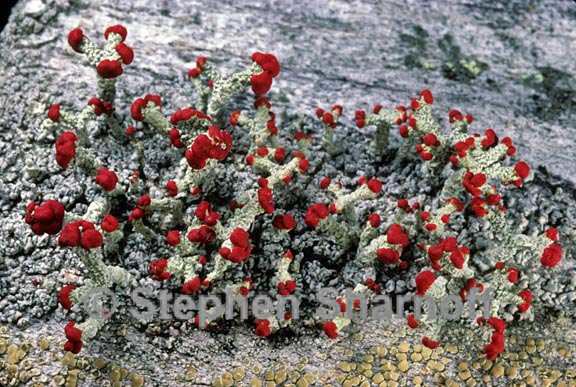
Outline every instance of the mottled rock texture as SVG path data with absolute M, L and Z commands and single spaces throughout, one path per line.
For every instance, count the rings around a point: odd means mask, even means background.
M 445 1 L 423 3 L 419 1 L 289 1 L 247 2 L 241 1 L 99 1 L 27 0 L 17 4 L 10 23 L 1 34 L 2 80 L 0 111 L 2 125 L 10 137 L 17 129 L 29 134 L 35 104 L 55 100 L 72 103 L 90 96 L 93 85 L 93 69 L 77 65 L 77 60 L 66 46 L 64 31 L 79 25 L 94 36 L 106 25 L 120 21 L 130 30 L 130 41 L 136 50 L 136 59 L 121 82 L 120 88 L 130 95 L 166 87 L 175 94 L 171 102 L 178 103 L 177 95 L 182 95 L 184 71 L 198 54 L 206 54 L 219 65 L 234 70 L 255 48 L 277 53 L 283 65 L 282 77 L 274 89 L 283 95 L 279 100 L 299 111 L 308 112 L 319 103 L 340 102 L 352 108 L 367 103 L 391 104 L 405 101 L 424 86 L 431 88 L 442 105 L 459 107 L 498 129 L 506 129 L 519 144 L 521 153 L 533 162 L 544 165 L 553 172 L 574 181 L 574 148 L 571 141 L 576 103 L 575 85 L 576 9 L 571 1 Z
M 553 178 L 540 169 L 525 216 L 538 220 L 531 208 L 539 208 L 541 196 L 546 198 L 545 215 L 568 229 L 574 226 L 573 185 L 576 180 L 575 146 L 576 88 L 576 7 L 572 1 L 389 1 L 245 1 L 111 1 L 24 0 L 17 4 L 9 23 L 0 35 L 0 216 L 3 224 L 0 228 L 0 312 L 3 321 L 25 325 L 55 309 L 54 293 L 46 290 L 51 287 L 35 288 L 31 281 L 62 269 L 64 254 L 54 255 L 46 240 L 39 244 L 21 238 L 23 206 L 40 191 L 60 197 L 82 190 L 78 187 L 59 186 L 64 181 L 54 164 L 47 171 L 40 188 L 22 180 L 25 159 L 36 152 L 42 165 L 50 165 L 53 139 L 43 138 L 37 129 L 48 104 L 56 101 L 67 107 L 81 106 L 95 93 L 95 73 L 66 45 L 66 32 L 77 25 L 98 41 L 105 26 L 121 22 L 129 29 L 129 42 L 137 56 L 118 83 L 120 107 L 126 109 L 134 98 L 148 92 L 161 93 L 170 111 L 189 104 L 193 92 L 184 75 L 199 54 L 207 55 L 218 67 L 231 71 L 243 67 L 254 50 L 275 52 L 284 66 L 271 95 L 276 111 L 309 115 L 315 106 L 342 102 L 349 117 L 352 111 L 378 102 L 388 106 L 406 101 L 424 87 L 434 90 L 437 108 L 456 107 L 514 139 L 523 158 L 535 166 L 542 166 L 557 177 Z M 207 364 L 220 365 L 223 347 L 235 351 L 234 333 L 209 342 L 203 354 L 220 356 L 218 361 L 202 358 Z M 105 341 L 93 348 L 95 352 L 106 350 L 113 357 L 119 354 Z M 129 335 L 130 345 L 144 351 L 150 346 Z M 555 197 L 563 202 L 559 211 L 549 208 Z M 152 373 L 155 362 L 143 360 L 142 367 Z M 319 344 L 309 338 L 300 353 Z M 194 342 L 186 344 L 181 352 L 192 351 Z M 161 353 L 149 358 L 166 360 Z M 82 176 L 67 181 L 82 181 Z

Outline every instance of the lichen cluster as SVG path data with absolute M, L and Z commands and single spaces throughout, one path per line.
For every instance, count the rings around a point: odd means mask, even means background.
M 338 158 L 346 144 L 336 143 L 334 134 L 345 117 L 342 105 L 333 105 L 329 110 L 317 109 L 316 115 L 321 122 L 321 139 L 317 145 L 309 130 L 297 129 L 291 139 L 279 128 L 267 95 L 281 68 L 274 54 L 255 52 L 248 68 L 228 76 L 218 72 L 206 57 L 199 57 L 188 75 L 198 97 L 194 105 L 179 108 L 167 117 L 161 96 L 147 93 L 130 105 L 130 119 L 118 113 L 124 107 L 115 100 L 117 79 L 134 59 L 133 50 L 126 44 L 127 30 L 118 24 L 105 29 L 105 44 L 101 49 L 78 28 L 70 31 L 67 42 L 97 70 L 98 92 L 78 113 L 69 112 L 57 104 L 51 105 L 41 128 L 59 132 L 55 145 L 55 160 L 62 169 L 76 168 L 91 177 L 101 193 L 82 216 L 67 211 L 57 200 L 47 199 L 27 205 L 25 220 L 36 234 L 58 235 L 58 245 L 76 250 L 88 277 L 81 286 L 70 283 L 57 294 L 62 308 L 71 309 L 91 291 L 102 288 L 114 290 L 136 286 L 136 279 L 125 268 L 108 263 L 117 256 L 127 236 L 135 233 L 162 244 L 171 253 L 166 258 L 150 252 L 149 276 L 184 294 L 221 293 L 227 288 L 246 298 L 262 291 L 280 297 L 295 295 L 315 301 L 301 279 L 303 261 L 340 259 L 356 263 L 358 280 L 353 289 L 376 303 L 382 291 L 381 273 L 402 278 L 414 285 L 416 296 L 438 299 L 453 293 L 465 301 L 472 291 L 480 295 L 490 290 L 496 296 L 488 319 L 478 314 L 473 324 L 487 337 L 483 351 L 492 361 L 504 351 L 506 326 L 513 321 L 532 318 L 534 298 L 529 286 L 534 271 L 554 269 L 563 258 L 557 230 L 550 227 L 540 235 L 519 235 L 507 219 L 502 187 L 519 188 L 532 177 L 527 163 L 508 161 L 517 153 L 510 137 L 499 139 L 492 128 L 479 135 L 468 132 L 474 119 L 454 109 L 448 112 L 449 128 L 443 128 L 432 114 L 433 94 L 425 89 L 406 106 L 387 108 L 377 104 L 369 113 L 358 109 L 353 118 L 359 128 L 375 126 L 373 146 L 365 151 L 379 164 L 395 155 L 395 162 L 420 157 L 431 187 L 428 195 L 407 198 L 387 194 L 380 176 L 361 176 L 354 184 L 342 184 L 340 171 L 322 175 L 324 159 L 316 157 L 319 147 L 332 158 Z M 119 147 L 133 147 L 140 167 L 125 182 L 101 160 L 106 159 L 93 146 L 94 126 L 109 134 Z M 146 137 L 170 142 L 182 161 L 161 181 L 147 178 L 143 141 Z M 93 339 L 106 320 L 91 315 L 79 324 L 71 320 L 66 326 L 66 350 L 78 353 L 85 341 Z M 434 349 L 450 334 L 450 325 L 406 314 L 408 327 L 422 332 L 422 345 Z M 481 220 L 495 235 L 486 251 L 477 252 L 462 244 L 462 228 L 472 219 Z M 357 307 L 338 297 L 340 316 L 329 321 L 315 321 L 331 339 L 342 335 L 351 321 L 345 310 Z M 267 337 L 299 324 L 288 312 L 283 320 L 274 316 L 254 321 L 256 335 Z M 311 258 L 301 242 L 303 235 L 332 246 L 331 256 Z M 255 96 L 253 112 L 234 110 L 231 106 L 250 87 Z M 471 263 L 470 257 L 477 253 L 490 257 L 491 270 L 481 271 Z M 390 131 L 397 127 L 404 144 L 397 150 L 390 149 Z M 229 198 L 219 187 L 225 185 L 241 187 Z M 372 202 L 378 203 L 366 217 L 364 209 Z M 411 266 L 419 270 L 413 279 L 408 276 Z M 463 317 L 460 323 L 471 324 Z

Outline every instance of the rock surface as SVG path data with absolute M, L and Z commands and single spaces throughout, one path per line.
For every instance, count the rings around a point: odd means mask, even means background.
M 405 101 L 425 86 L 433 90 L 442 106 L 457 107 L 513 137 L 528 160 L 574 182 L 576 149 L 571 144 L 576 108 L 576 63 L 572 54 L 576 49 L 576 9 L 571 1 L 493 1 L 480 3 L 472 1 L 422 3 L 418 1 L 353 2 L 295 1 L 291 2 L 189 1 L 150 2 L 146 1 L 104 0 L 93 6 L 91 1 L 27 0 L 17 4 L 10 23 L 2 33 L 2 87 L 0 93 L 0 115 L 7 142 L 19 131 L 30 134 L 37 105 L 56 100 L 72 104 L 86 99 L 93 94 L 93 71 L 79 63 L 66 44 L 65 31 L 79 25 L 95 37 L 104 26 L 119 21 L 127 26 L 137 56 L 121 83 L 122 97 L 165 88 L 171 91 L 168 101 L 178 104 L 189 87 L 184 85 L 184 73 L 198 54 L 206 54 L 218 65 L 231 70 L 238 67 L 255 48 L 277 53 L 284 68 L 275 90 L 282 94 L 276 103 L 306 114 L 319 104 L 342 102 L 349 110 L 378 102 L 388 105 Z
M 163 2 L 102 0 L 95 6 L 92 1 L 24 0 L 17 5 L 9 23 L 0 35 L 0 214 L 2 220 L 0 266 L 0 320 L 24 327 L 32 323 L 60 331 L 59 322 L 42 323 L 34 320 L 53 311 L 56 303 L 49 285 L 37 289 L 30 283 L 66 267 L 67 254 L 55 255 L 46 238 L 34 244 L 21 223 L 23 206 L 41 191 L 63 199 L 76 197 L 81 187 L 63 187 L 65 180 L 51 163 L 52 138 L 43 138 L 38 129 L 47 105 L 55 101 L 69 107 L 83 105 L 95 92 L 95 74 L 66 45 L 66 31 L 80 25 L 90 37 L 97 39 L 106 25 L 120 22 L 128 27 L 130 45 L 135 48 L 136 58 L 119 83 L 119 101 L 129 101 L 147 92 L 161 93 L 170 109 L 189 104 L 193 88 L 186 82 L 185 73 L 199 54 L 207 55 L 218 67 L 232 71 L 243 66 L 254 49 L 277 53 L 283 66 L 280 80 L 275 83 L 272 94 L 276 110 L 309 115 L 316 106 L 343 103 L 347 114 L 377 102 L 390 105 L 406 101 L 424 87 L 432 89 L 440 107 L 456 107 L 475 116 L 476 120 L 514 138 L 523 157 L 533 165 L 544 167 L 557 177 L 551 177 L 541 168 L 530 197 L 529 208 L 545 207 L 542 213 L 567 229 L 574 227 L 573 185 L 576 174 L 573 119 L 576 112 L 576 62 L 570 54 L 576 51 L 576 8 L 568 1 L 446 2 L 349 2 L 305 1 L 283 2 L 213 1 L 171 1 Z M 227 336 L 210 340 L 194 358 L 217 368 L 226 356 L 219 348 L 235 349 L 235 343 Z M 40 166 L 47 169 L 40 188 L 22 181 L 25 161 L 35 154 Z M 280 351 L 271 344 L 260 357 L 279 358 L 281 352 L 296 358 L 318 344 L 312 337 L 296 343 L 304 348 L 301 352 L 291 350 L 295 344 Z M 159 352 L 145 360 L 142 368 L 157 382 L 168 376 L 153 366 L 167 355 Z M 206 339 L 202 334 L 186 344 L 176 357 L 181 361 Z M 130 332 L 129 341 L 136 351 L 147 351 L 157 343 L 140 342 L 138 332 Z M 113 358 L 120 355 L 102 342 L 91 350 Z M 254 342 L 237 331 L 230 336 L 240 338 L 242 348 L 254 351 Z M 561 200 L 556 215 L 549 204 Z M 138 359 L 123 358 L 137 368 Z M 172 342 L 168 338 L 161 343 L 171 350 Z M 52 288 L 59 279 L 51 276 Z

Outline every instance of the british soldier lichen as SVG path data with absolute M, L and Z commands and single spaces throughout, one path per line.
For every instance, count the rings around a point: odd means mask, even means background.
M 314 138 L 299 128 L 294 135 L 297 150 L 282 142 L 270 99 L 266 96 L 281 68 L 274 54 L 254 52 L 246 69 L 230 75 L 220 74 L 207 57 L 200 56 L 188 74 L 199 98 L 194 106 L 183 106 L 167 117 L 161 96 L 149 93 L 130 103 L 130 118 L 121 118 L 116 112 L 116 80 L 135 57 L 127 43 L 127 31 L 122 25 L 107 27 L 102 49 L 86 37 L 80 27 L 69 32 L 68 43 L 96 69 L 98 93 L 76 114 L 56 104 L 50 106 L 42 128 L 60 132 L 55 144 L 55 162 L 64 169 L 77 167 L 89 176 L 101 194 L 80 218 L 71 214 L 56 199 L 27 205 L 25 219 L 35 234 L 58 235 L 58 245 L 76 250 L 88 276 L 83 285 L 67 284 L 57 296 L 62 308 L 69 309 L 94 287 L 134 286 L 134 278 L 124 268 L 107 264 L 103 254 L 116 250 L 128 232 L 140 234 L 145 238 L 159 238 L 172 253 L 167 258 L 150 254 L 147 271 L 156 281 L 166 281 L 185 295 L 229 288 L 243 297 L 250 297 L 251 289 L 264 287 L 282 297 L 301 293 L 299 252 L 291 247 L 295 234 L 312 233 L 348 252 L 346 258 L 371 271 L 393 271 L 402 277 L 411 264 L 421 269 L 414 279 L 416 297 L 430 296 L 437 299 L 447 294 L 458 294 L 464 301 L 473 290 L 480 294 L 489 290 L 497 296 L 489 320 L 479 316 L 476 322 L 490 338 L 483 352 L 492 360 L 504 350 L 506 324 L 531 314 L 534 299 L 529 281 L 534 271 L 551 269 L 561 263 L 562 251 L 557 230 L 551 228 L 537 238 L 518 234 L 508 225 L 500 187 L 521 187 L 532 175 L 526 162 L 508 163 L 517 151 L 509 137 L 499 139 L 495 131 L 487 128 L 483 134 L 469 134 L 473 118 L 456 110 L 449 110 L 450 129 L 446 132 L 432 114 L 433 94 L 425 89 L 407 105 L 388 108 L 376 104 L 370 114 L 358 109 L 353 119 L 358 127 L 375 126 L 372 153 L 378 162 L 389 152 L 389 133 L 396 126 L 405 143 L 398 151 L 403 158 L 415 151 L 433 178 L 442 182 L 436 196 L 425 198 L 394 198 L 387 194 L 379 176 L 360 177 L 354 190 L 342 185 L 336 176 L 316 176 Z M 137 174 L 124 182 L 93 146 L 91 128 L 102 119 L 119 146 L 133 146 L 141 164 L 146 161 L 139 134 L 161 134 L 183 158 L 170 176 L 152 188 L 154 181 L 143 183 Z M 494 268 L 485 274 L 469 263 L 475 252 L 463 244 L 450 224 L 458 217 L 474 217 L 490 224 L 496 236 L 490 250 Z M 221 168 L 237 169 L 254 182 L 251 188 L 237 192 L 229 204 L 208 200 L 207 187 L 218 187 Z M 316 109 L 321 124 L 322 147 L 330 157 L 337 157 L 345 144 L 336 142 L 335 135 L 345 118 L 342 105 L 333 105 L 330 110 Z M 92 339 L 105 321 L 91 315 L 82 323 L 69 322 L 65 329 L 68 351 L 79 352 L 85 339 Z M 255 283 L 248 272 L 253 255 L 261 253 L 265 239 L 278 241 L 280 251 L 270 256 L 270 278 L 263 284 Z M 406 319 L 408 328 L 422 331 L 422 343 L 432 349 L 440 345 L 446 333 L 440 323 L 409 313 Z M 339 298 L 341 315 L 329 321 L 317 321 L 329 337 L 336 339 L 351 322 L 345 312 L 356 307 Z M 290 315 L 255 320 L 256 335 L 267 336 L 292 324 Z M 320 199 L 307 203 L 295 203 L 285 199 L 299 180 L 306 182 L 297 186 L 318 191 Z M 365 219 L 358 215 L 357 206 L 370 200 L 382 204 L 382 198 L 390 196 L 394 214 L 389 218 L 383 215 L 389 210 L 379 207 Z M 235 97 L 250 88 L 255 95 L 254 112 L 228 110 Z M 355 285 L 354 290 L 372 299 L 383 289 L 371 275 Z M 252 233 L 256 220 L 269 217 L 269 229 L 256 239 Z M 241 150 L 235 148 L 236 133 L 247 132 L 251 145 Z M 118 209 L 118 202 L 128 203 L 128 209 Z

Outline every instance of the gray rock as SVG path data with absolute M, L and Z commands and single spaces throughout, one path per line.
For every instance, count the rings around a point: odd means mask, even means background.
M 230 71 L 243 67 L 254 50 L 274 51 L 282 62 L 282 72 L 270 96 L 282 122 L 289 125 L 296 115 L 309 114 L 316 106 L 343 103 L 346 117 L 351 117 L 352 111 L 378 102 L 388 106 L 406 102 L 425 86 L 433 90 L 443 121 L 450 106 L 475 115 L 478 132 L 489 126 L 513 138 L 521 156 L 538 168 L 533 182 L 523 191 L 510 191 L 505 201 L 517 228 L 531 233 L 542 232 L 547 222 L 557 227 L 564 236 L 574 231 L 576 215 L 576 173 L 573 119 L 576 108 L 576 63 L 568 53 L 574 51 L 576 13 L 570 3 L 552 0 L 475 2 L 349 2 L 303 1 L 286 2 L 210 1 L 137 2 L 130 0 L 102 0 L 96 6 L 89 0 L 23 0 L 17 5 L 9 23 L 0 35 L 0 282 L 0 321 L 24 327 L 48 317 L 53 325 L 69 317 L 56 310 L 55 291 L 63 281 L 60 273 L 64 270 L 79 273 L 81 265 L 73 254 L 54 249 L 49 239 L 33 237 L 21 220 L 27 201 L 55 197 L 79 214 L 96 195 L 84 174 L 73 171 L 60 172 L 53 160 L 54 133 L 41 133 L 38 128 L 49 103 L 58 102 L 69 108 L 78 108 L 96 93 L 94 73 L 66 46 L 66 32 L 79 24 L 93 40 L 100 40 L 105 26 L 119 22 L 129 29 L 129 43 L 135 49 L 136 59 L 118 84 L 119 113 L 125 115 L 133 98 L 149 92 L 161 93 L 169 111 L 191 104 L 193 92 L 184 74 L 199 54 L 205 54 L 220 68 Z M 414 197 L 431 191 L 422 169 L 412 163 L 379 166 L 365 149 L 370 132 L 356 129 L 345 117 L 346 126 L 336 136 L 350 144 L 342 155 L 322 165 L 319 176 L 344 172 L 343 184 L 350 186 L 362 174 L 383 176 L 387 194 L 393 197 Z M 311 233 L 296 237 L 295 247 L 329 259 L 322 261 L 302 257 L 301 281 L 312 291 L 324 286 L 343 287 L 343 283 L 358 276 L 352 265 L 339 276 L 345 251 L 336 251 L 334 244 Z M 574 270 L 575 238 L 565 241 L 566 261 L 561 271 L 542 272 L 533 287 L 545 306 L 573 314 L 575 277 L 568 274 Z M 123 265 L 137 276 L 144 275 L 152 252 L 161 254 L 157 241 L 146 242 L 137 237 L 128 239 Z M 169 149 L 167 141 L 156 139 L 146 143 L 147 151 L 154 150 L 145 171 L 152 179 L 161 179 L 176 154 Z M 133 151 L 102 140 L 98 148 L 113 168 L 126 174 L 135 165 Z M 167 360 L 165 349 L 178 348 L 177 337 L 144 341 L 139 331 L 130 339 L 128 347 Z M 480 222 L 454 224 L 464 244 L 484 249 L 492 238 L 475 238 L 486 231 Z M 244 172 L 222 169 L 223 186 L 210 188 L 227 192 L 246 190 L 253 182 Z M 413 282 L 386 278 L 385 289 L 389 292 L 413 291 Z M 211 337 L 198 336 L 183 345 L 192 353 L 197 342 L 220 349 Z M 310 199 L 319 198 L 316 181 L 307 186 L 296 186 Z M 474 261 L 481 270 L 488 270 L 490 259 L 479 254 Z M 95 353 L 110 353 L 105 339 L 92 347 Z M 314 132 L 314 120 L 304 119 L 306 131 Z M 310 348 L 317 348 L 315 340 L 298 338 Z M 39 275 L 43 280 L 38 290 L 31 284 Z M 154 361 L 144 364 L 160 374 Z M 362 205 L 362 215 L 371 211 L 370 205 Z M 282 251 L 277 245 L 266 254 Z M 383 201 L 378 208 L 390 210 Z M 400 143 L 393 134 L 392 145 Z M 238 187 L 229 183 L 242 180 Z M 243 337 L 236 330 L 234 339 Z

